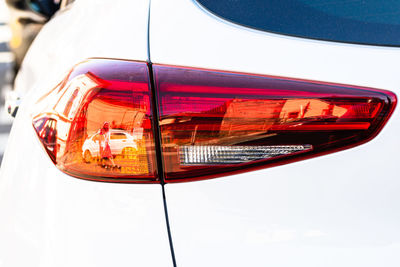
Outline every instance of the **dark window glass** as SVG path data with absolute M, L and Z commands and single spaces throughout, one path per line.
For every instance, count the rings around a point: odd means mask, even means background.
M 115 133 L 111 134 L 111 139 L 127 139 L 125 134 L 123 133 Z
M 227 20 L 249 27 L 270 32 L 302 37 L 325 40 L 376 45 L 400 46 L 400 0 L 394 0 L 217 0 L 196 0 L 203 6 L 211 12 Z

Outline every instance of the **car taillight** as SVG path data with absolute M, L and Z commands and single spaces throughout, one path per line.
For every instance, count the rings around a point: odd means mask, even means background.
M 37 104 L 39 111 L 34 113 L 33 124 L 35 129 L 47 152 L 58 168 L 71 175 L 81 178 L 102 181 L 131 182 L 156 182 L 158 178 L 156 167 L 154 141 L 152 126 L 151 92 L 149 88 L 149 75 L 146 63 L 115 60 L 92 59 L 77 65 L 63 82 L 39 100 Z
M 162 149 L 166 181 L 172 182 L 215 177 L 232 173 L 282 164 L 333 152 L 358 145 L 371 139 L 378 133 L 393 111 L 396 101 L 395 95 L 391 92 L 374 89 L 255 75 L 157 65 L 153 65 L 155 84 L 160 112 L 159 121 L 162 140 Z
M 396 104 L 396 96 L 388 91 L 275 77 L 178 67 L 119 60 L 91 59 L 75 67 L 61 83 L 37 102 L 33 118 L 33 125 L 45 149 L 58 168 L 71 175 L 89 180 L 123 182 L 177 182 L 204 179 L 292 162 L 341 150 L 361 144 L 376 136 L 390 116 Z M 153 118 L 153 109 L 158 116 Z M 154 84 L 154 88 L 150 88 L 149 84 Z

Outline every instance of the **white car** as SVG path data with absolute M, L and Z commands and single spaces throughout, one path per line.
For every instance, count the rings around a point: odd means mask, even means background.
M 113 157 L 114 156 L 127 154 L 131 149 L 137 149 L 135 138 L 130 134 L 123 130 L 111 129 L 110 132 L 110 146 Z M 101 133 L 97 132 L 91 136 L 87 138 L 82 146 L 82 156 L 86 162 L 91 162 L 93 157 L 100 158 L 100 146 L 99 144 L 100 140 L 99 135 Z
M 337 266 L 400 266 L 400 173 L 398 152 L 400 148 L 400 112 L 396 105 L 400 87 L 400 30 L 398 1 L 306 1 L 302 0 L 260 1 L 163 0 L 139 1 L 77 0 L 61 9 L 43 28 L 27 54 L 17 78 L 15 91 L 24 97 L 13 126 L 1 168 L 0 185 L 0 267 L 25 266 L 55 267 L 64 266 Z M 100 129 L 105 122 L 136 137 L 135 157 L 125 158 L 121 169 L 106 169 L 85 162 L 82 156 L 85 140 Z M 52 122 L 48 129 L 35 119 Z

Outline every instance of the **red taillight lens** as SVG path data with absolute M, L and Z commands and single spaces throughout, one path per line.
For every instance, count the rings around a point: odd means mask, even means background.
M 227 173 L 242 171 L 252 168 L 262 168 L 328 153 L 357 145 L 367 141 L 376 135 L 389 117 L 395 106 L 396 98 L 393 93 L 380 90 L 262 76 L 157 65 L 153 66 L 160 115 L 159 122 L 162 140 L 162 149 L 166 181 L 179 181 L 220 176 Z
M 130 182 L 154 182 L 158 180 L 156 168 L 154 141 L 152 127 L 151 92 L 148 85 L 149 81 L 148 69 L 146 63 L 131 62 L 127 61 L 93 59 L 76 66 L 65 80 L 44 97 L 39 100 L 37 104 L 39 111 L 35 113 L 33 120 L 34 127 L 47 152 L 58 168 L 69 174 L 80 178 L 103 181 Z
M 161 182 L 158 174 L 163 173 L 164 182 L 176 182 L 203 179 L 291 162 L 341 150 L 361 144 L 371 139 L 381 130 L 396 106 L 396 97 L 392 92 L 375 89 L 264 76 L 158 65 L 149 66 L 143 62 L 102 59 L 91 59 L 76 66 L 62 82 L 37 102 L 33 118 L 33 125 L 42 143 L 53 162 L 64 172 L 77 177 L 91 180 L 119 182 Z M 153 71 L 154 87 L 151 93 L 149 71 Z M 153 119 L 153 109 L 159 117 Z M 158 103 L 156 108 L 151 103 Z M 156 158 L 163 162 L 156 162 Z

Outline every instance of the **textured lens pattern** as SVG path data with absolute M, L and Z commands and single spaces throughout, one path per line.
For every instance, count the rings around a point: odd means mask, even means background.
M 223 164 L 237 164 L 276 157 L 311 150 L 313 146 L 306 144 L 308 145 L 295 145 L 273 146 L 180 146 L 180 159 L 181 165 L 205 165 L 216 164 L 214 165 Z

